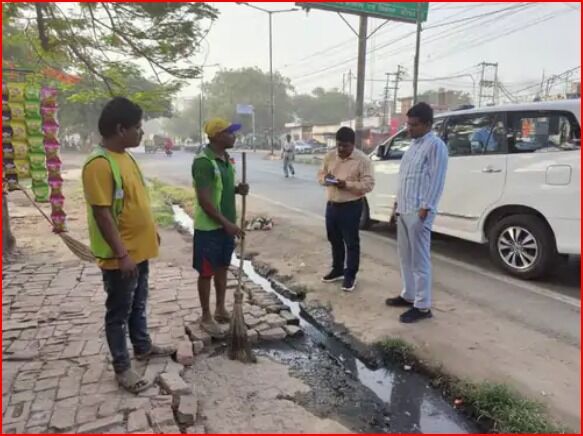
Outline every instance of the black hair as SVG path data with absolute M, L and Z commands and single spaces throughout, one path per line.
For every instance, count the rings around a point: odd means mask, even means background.
M 433 110 L 430 105 L 424 102 L 421 102 L 416 104 L 409 109 L 407 113 L 407 117 L 417 118 L 424 124 L 433 124 Z
M 101 136 L 106 139 L 114 136 L 117 132 L 118 125 L 124 128 L 129 128 L 137 125 L 141 121 L 143 114 L 143 110 L 139 105 L 124 97 L 114 97 L 103 108 L 98 121 L 98 129 Z
M 355 134 L 354 130 L 348 127 L 342 127 L 337 131 L 336 136 L 336 140 L 338 141 L 347 142 L 353 144 L 355 143 Z
M 286 139 L 291 140 L 292 138 L 290 134 L 287 134 L 286 137 Z

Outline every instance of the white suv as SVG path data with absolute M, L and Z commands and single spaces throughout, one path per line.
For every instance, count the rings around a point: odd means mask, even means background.
M 448 172 L 434 227 L 436 232 L 479 243 L 488 243 L 492 257 L 497 264 L 510 273 L 524 279 L 538 278 L 550 270 L 559 255 L 580 255 L 580 100 L 554 101 L 463 110 L 436 115 L 434 129 L 443 139 L 449 150 Z M 397 193 L 400 158 L 412 142 L 404 129 L 387 140 L 371 154 L 376 181 L 376 189 L 368 195 L 360 226 L 365 229 L 374 221 L 390 221 Z

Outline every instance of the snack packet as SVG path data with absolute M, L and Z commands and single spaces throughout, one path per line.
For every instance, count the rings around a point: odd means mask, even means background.
M 24 101 L 25 83 L 8 83 L 7 85 L 8 97 L 8 101 L 13 102 L 21 103 Z
M 42 121 L 39 119 L 31 118 L 27 118 L 26 121 L 27 134 L 30 136 L 43 136 Z
M 16 140 L 12 142 L 12 146 L 14 153 L 14 158 L 18 160 L 24 160 L 28 158 L 28 147 L 26 142 L 24 141 L 16 141 Z
M 25 107 L 23 103 L 20 103 L 10 102 L 9 105 L 11 117 L 11 120 L 20 121 L 24 121 L 26 115 L 25 111 Z
M 16 121 L 12 120 L 10 123 L 10 127 L 12 128 L 12 138 L 15 140 L 26 140 L 27 133 L 25 123 L 20 121 Z

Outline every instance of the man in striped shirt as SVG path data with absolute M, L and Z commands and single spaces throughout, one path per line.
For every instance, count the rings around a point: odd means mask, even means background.
M 387 299 L 385 304 L 395 307 L 410 307 L 399 317 L 402 323 L 411 323 L 431 317 L 431 265 L 430 254 L 431 228 L 437 212 L 437 206 L 443 190 L 447 170 L 448 150 L 443 141 L 432 131 L 433 111 L 427 103 L 418 103 L 407 112 L 407 129 L 413 141 L 410 147 L 404 154 L 401 161 L 399 173 L 399 188 L 397 196 L 396 212 L 398 216 L 398 231 L 397 235 L 403 285 L 401 296 Z

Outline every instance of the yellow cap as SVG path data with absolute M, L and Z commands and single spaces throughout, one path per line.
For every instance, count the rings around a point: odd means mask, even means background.
M 213 118 L 205 123 L 204 129 L 206 134 L 209 138 L 213 138 L 218 134 L 224 131 L 229 131 L 231 134 L 237 131 L 241 128 L 241 124 L 234 124 L 229 122 L 222 118 Z

